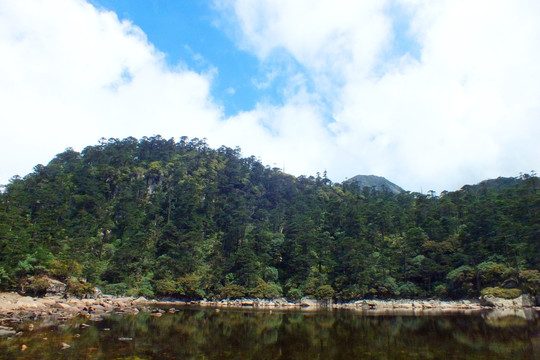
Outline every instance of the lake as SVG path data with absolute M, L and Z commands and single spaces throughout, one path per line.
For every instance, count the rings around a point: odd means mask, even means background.
M 374 316 L 346 310 L 322 311 L 279 311 L 244 309 L 222 309 L 186 307 L 175 313 L 164 312 L 159 318 L 145 311 L 135 315 L 111 315 L 96 323 L 82 317 L 59 323 L 44 321 L 21 325 L 22 335 L 0 338 L 0 359 L 293 359 L 529 359 L 540 359 L 540 323 L 536 312 L 529 312 L 529 320 L 516 316 L 497 317 L 486 313 L 423 316 Z

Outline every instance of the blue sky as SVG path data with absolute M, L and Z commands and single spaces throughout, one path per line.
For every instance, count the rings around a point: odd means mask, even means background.
M 268 166 L 280 166 L 293 175 L 313 175 L 326 170 L 331 180 L 338 182 L 358 174 L 381 175 L 410 191 L 451 190 L 489 178 L 539 170 L 540 97 L 540 3 L 535 0 L 478 0 L 474 2 L 463 0 L 292 0 L 225 0 L 191 1 L 148 0 L 0 0 L 0 117 L 3 129 L 0 135 L 0 156 L 0 184 L 6 184 L 13 175 L 25 176 L 37 163 L 45 164 L 69 146 L 79 151 L 105 138 L 143 137 L 159 134 L 166 138 L 193 137 L 206 138 L 210 146 L 240 146 L 245 156 L 255 156 Z
M 121 20 L 129 20 L 141 28 L 154 46 L 165 54 L 167 63 L 172 67 L 180 65 L 199 72 L 214 73 L 211 91 L 214 100 L 223 107 L 225 116 L 232 116 L 239 112 L 252 110 L 260 99 L 276 104 L 282 104 L 280 89 L 288 74 L 284 66 L 293 66 L 297 72 L 302 68 L 292 58 L 264 61 L 260 61 L 255 55 L 236 46 L 232 39 L 234 35 L 227 31 L 228 24 L 213 4 L 207 1 L 176 1 L 164 0 L 160 1 L 128 0 L 92 0 L 93 5 L 115 11 Z M 280 68 L 280 73 L 269 86 L 259 86 L 267 81 L 267 72 L 272 72 L 276 67 Z M 279 64 L 284 61 L 285 65 Z

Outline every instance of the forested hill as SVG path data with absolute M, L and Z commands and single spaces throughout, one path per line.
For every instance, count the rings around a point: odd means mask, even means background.
M 338 299 L 417 297 L 462 298 L 475 297 L 484 292 L 502 291 L 540 293 L 540 180 L 534 175 L 490 181 L 439 195 L 402 192 L 398 194 L 350 185 L 333 184 L 324 177 L 295 177 L 265 166 L 253 157 L 241 158 L 239 149 L 210 149 L 204 141 L 196 139 L 167 140 L 159 137 L 114 139 L 86 148 L 80 153 L 69 149 L 58 155 L 46 166 L 39 165 L 26 178 L 13 178 L 0 195 L 0 288 L 15 289 L 24 277 L 43 274 L 62 279 L 81 277 L 110 293 L 151 296 L 172 296 L 182 298 L 288 297 L 294 299 L 304 296 Z

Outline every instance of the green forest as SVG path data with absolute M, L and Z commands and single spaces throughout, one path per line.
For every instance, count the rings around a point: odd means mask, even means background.
M 148 138 L 104 139 L 98 145 L 86 147 L 81 153 L 69 149 L 59 154 L 47 165 L 38 165 L 27 177 L 13 177 L 0 194 L 0 289 L 17 290 L 25 279 L 46 275 L 61 280 L 82 279 L 110 294 L 183 299 L 264 298 L 286 297 L 294 301 L 303 297 L 349 301 L 362 298 L 426 298 L 457 299 L 474 298 L 484 294 L 540 295 L 540 182 L 534 172 L 513 178 L 500 178 L 464 186 L 458 191 L 426 194 L 411 192 L 395 194 L 353 184 L 332 183 L 325 175 L 295 177 L 263 164 L 254 157 L 242 157 L 239 148 L 210 148 L 204 140 L 183 138 L 177 141 L 156 136 Z

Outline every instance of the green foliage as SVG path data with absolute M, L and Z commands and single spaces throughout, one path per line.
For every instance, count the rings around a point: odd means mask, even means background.
M 67 281 L 66 288 L 67 292 L 77 297 L 82 298 L 89 295 L 93 294 L 95 288 L 92 284 L 77 278 L 71 278 Z
M 330 300 L 334 297 L 335 293 L 335 290 L 329 285 L 323 285 L 319 287 L 318 287 L 315 292 L 315 298 L 319 300 Z
M 176 292 L 180 297 L 188 299 L 200 299 L 204 297 L 205 293 L 203 289 L 201 289 L 201 280 L 197 275 L 192 273 L 178 278 Z
M 367 297 L 383 298 L 404 297 L 477 297 L 483 287 L 519 286 L 524 292 L 539 295 L 540 225 L 540 189 L 536 175 L 524 175 L 518 178 L 492 180 L 439 195 L 404 192 L 396 195 L 368 188 L 360 189 L 353 184 L 334 184 L 325 176 L 290 176 L 275 168 L 266 167 L 253 157 L 242 158 L 240 149 L 222 148 L 212 149 L 201 139 L 182 138 L 178 141 L 154 137 L 101 140 L 99 145 L 86 147 L 81 153 L 68 149 L 23 178 L 14 177 L 0 195 L 0 289 L 13 291 L 26 277 L 46 274 L 61 279 L 80 277 L 100 286 L 105 293 L 179 297 L 190 299 L 205 297 L 239 298 L 247 295 L 265 298 L 281 296 L 285 288 L 287 297 L 317 296 L 322 286 L 331 284 L 336 299 L 346 301 Z
M 467 265 L 463 265 L 449 272 L 446 277 L 450 284 L 450 290 L 459 297 L 464 297 L 468 298 L 476 296 L 477 292 L 475 285 L 475 275 L 476 277 L 475 269 L 472 267 Z
M 299 301 L 303 296 L 303 294 L 301 290 L 297 288 L 291 288 L 287 293 L 287 298 L 292 301 Z
M 154 286 L 155 294 L 158 296 L 172 296 L 176 295 L 176 291 L 177 285 L 174 280 L 168 279 L 159 279 L 161 280 L 157 280 L 154 282 Z
M 525 292 L 535 296 L 540 294 L 540 272 L 537 270 L 524 270 L 519 273 L 520 285 L 521 289 Z
M 440 284 L 436 286 L 434 290 L 435 296 L 442 299 L 446 298 L 448 295 L 448 289 L 446 285 L 444 284 Z
M 239 285 L 233 284 L 229 284 L 227 285 L 226 285 L 220 289 L 219 294 L 220 298 L 225 299 L 236 299 L 243 298 L 246 294 L 246 289 L 243 287 Z
M 272 282 L 268 283 L 261 279 L 258 279 L 257 286 L 249 291 L 248 295 L 255 298 L 272 299 L 281 297 L 282 293 L 282 289 L 279 285 Z
M 496 287 L 489 287 L 481 290 L 481 295 L 486 296 L 491 296 L 499 298 L 508 299 L 513 299 L 519 297 L 522 293 L 520 289 L 513 288 L 509 289 L 507 289 Z
M 397 292 L 401 298 L 414 298 L 418 297 L 422 295 L 422 292 L 420 288 L 410 281 L 405 283 L 398 287 Z
M 502 285 L 503 282 L 509 278 L 513 270 L 502 264 L 496 263 L 492 261 L 486 261 L 478 264 L 477 269 L 483 286 L 497 286 Z
M 49 288 L 49 283 L 48 279 L 44 276 L 40 276 L 38 277 L 31 277 L 25 280 L 25 283 L 23 287 L 23 293 L 27 295 L 34 296 L 44 296 Z
M 50 265 L 49 273 L 56 278 L 65 279 L 69 278 L 70 276 L 77 277 L 82 276 L 82 266 L 75 260 L 70 259 L 65 261 L 57 260 L 53 260 Z

